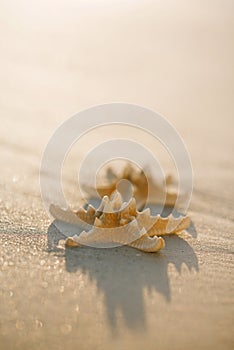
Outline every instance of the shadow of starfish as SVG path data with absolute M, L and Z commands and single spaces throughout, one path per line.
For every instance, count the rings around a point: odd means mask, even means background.
M 116 328 L 116 314 L 119 309 L 122 314 L 127 327 L 133 329 L 146 329 L 146 323 L 144 297 L 144 290 L 151 292 L 156 291 L 162 295 L 168 303 L 171 297 L 170 283 L 168 273 L 168 265 L 173 264 L 179 273 L 184 263 L 190 271 L 193 267 L 198 272 L 198 259 L 192 247 L 183 239 L 176 235 L 165 237 L 166 243 L 166 248 L 162 251 L 158 253 L 143 253 L 129 247 L 125 246 L 109 249 L 97 249 L 89 247 L 71 248 L 66 248 L 64 254 L 66 262 L 66 270 L 74 274 L 78 271 L 82 271 L 82 273 L 88 275 L 89 279 L 96 282 L 97 289 L 103 293 L 104 297 L 104 303 L 106 310 L 108 319 L 113 330 Z M 58 247 L 58 241 L 65 238 L 59 231 L 53 222 L 48 229 L 48 250 L 56 252 L 62 251 Z

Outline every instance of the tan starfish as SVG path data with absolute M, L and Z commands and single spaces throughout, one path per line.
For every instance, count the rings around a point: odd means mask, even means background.
M 98 209 L 93 208 L 90 204 L 87 209 L 81 208 L 76 212 L 69 210 L 64 210 L 54 205 L 50 205 L 50 211 L 54 218 L 68 223 L 77 225 L 83 229 L 81 234 L 70 237 L 66 240 L 66 245 L 72 247 L 87 245 L 102 247 L 111 243 L 123 245 L 127 245 L 146 252 L 155 252 L 163 248 L 165 243 L 161 235 L 174 234 L 188 228 L 191 219 L 187 216 L 181 216 L 176 218 L 171 215 L 166 218 L 161 217 L 160 215 L 152 216 L 149 207 L 142 212 L 137 210 L 136 205 L 136 201 L 134 197 L 127 203 L 123 202 L 121 194 L 116 190 L 110 197 L 104 196 Z
M 150 175 L 146 177 L 144 170 L 138 171 L 130 164 L 132 163 L 127 163 L 120 174 L 118 174 L 114 171 L 112 167 L 109 167 L 106 172 L 104 179 L 105 185 L 101 184 L 96 186 L 96 190 L 86 185 L 84 188 L 88 194 L 89 198 L 97 197 L 97 193 L 101 198 L 106 195 L 110 197 L 115 190 L 117 189 L 117 185 L 121 179 L 128 180 L 132 184 L 133 188 L 133 196 L 135 197 L 138 210 L 144 207 L 147 201 L 153 204 L 162 204 L 163 202 L 167 206 L 174 206 L 176 202 L 177 198 L 176 192 L 169 191 L 165 191 L 163 183 L 158 182 Z M 172 180 L 171 176 L 167 176 L 165 180 L 165 185 L 168 186 L 172 184 Z

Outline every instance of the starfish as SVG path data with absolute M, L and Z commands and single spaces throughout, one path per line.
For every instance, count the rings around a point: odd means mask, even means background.
M 95 198 L 98 194 L 101 198 L 106 195 L 110 197 L 117 188 L 117 186 L 120 180 L 128 180 L 132 184 L 133 188 L 133 194 L 136 200 L 137 206 L 138 209 L 143 208 L 147 200 L 152 204 L 162 204 L 164 200 L 166 206 L 174 206 L 176 202 L 177 198 L 176 192 L 166 191 L 165 194 L 163 183 L 158 182 L 150 175 L 146 177 L 144 170 L 138 171 L 130 164 L 132 163 L 127 163 L 120 174 L 118 174 L 110 167 L 106 170 L 105 179 L 106 185 L 97 185 L 96 190 L 86 185 L 83 187 L 86 191 L 89 197 L 90 198 L 94 197 Z M 166 177 L 165 182 L 166 186 L 172 185 L 172 178 L 170 175 Z
M 54 218 L 74 225 L 78 225 L 83 230 L 79 235 L 75 235 L 66 239 L 66 245 L 70 247 L 76 247 L 85 245 L 89 245 L 98 247 L 102 247 L 108 244 L 112 244 L 127 245 L 145 252 L 157 252 L 165 246 L 165 240 L 160 236 L 171 234 L 175 234 L 182 231 L 188 227 L 191 219 L 187 216 L 174 217 L 171 215 L 165 218 L 158 215 L 152 216 L 149 207 L 143 211 L 138 211 L 136 205 L 136 200 L 133 196 L 128 203 L 124 202 L 120 193 L 117 190 L 112 193 L 110 197 L 105 194 L 98 209 L 95 209 L 92 205 L 88 205 L 87 210 L 82 207 L 76 212 L 69 210 L 64 210 L 57 206 L 53 205 L 50 206 L 50 211 Z

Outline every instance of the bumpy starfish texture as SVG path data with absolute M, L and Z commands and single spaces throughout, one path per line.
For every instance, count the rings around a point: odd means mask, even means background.
M 136 201 L 133 196 L 128 203 L 123 202 L 122 198 L 119 192 L 115 191 L 110 197 L 104 196 L 98 209 L 96 209 L 89 204 L 87 210 L 80 208 L 76 213 L 69 210 L 64 210 L 55 205 L 51 205 L 50 211 L 54 218 L 72 224 L 77 225 L 84 230 L 78 235 L 70 237 L 66 240 L 66 245 L 72 247 L 84 245 L 89 245 L 99 247 L 112 243 L 124 245 L 128 245 L 137 249 L 147 252 L 155 252 L 163 248 L 165 244 L 163 238 L 158 236 L 177 233 L 187 228 L 191 222 L 188 216 L 181 216 L 176 218 L 171 215 L 166 218 L 161 217 L 160 215 L 152 216 L 149 208 L 141 212 L 136 209 Z

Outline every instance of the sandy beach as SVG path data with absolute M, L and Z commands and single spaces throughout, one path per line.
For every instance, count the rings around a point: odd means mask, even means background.
M 1 115 L 0 144 L 0 210 L 0 350 L 63 349 L 161 349 L 232 350 L 234 345 L 233 318 L 234 313 L 233 272 L 234 194 L 233 177 L 234 171 L 233 100 L 234 72 L 233 21 L 234 5 L 232 1 L 107 1 L 10 1 L 0 0 L 1 61 L 0 98 Z M 188 212 L 192 220 L 189 231 L 180 235 L 166 238 L 166 248 L 157 254 L 148 254 L 126 247 L 110 249 L 63 249 L 57 245 L 61 237 L 45 211 L 40 193 L 39 176 L 41 158 L 47 142 L 57 127 L 73 114 L 90 106 L 110 102 L 126 102 L 148 107 L 165 116 L 179 132 L 189 151 L 194 169 L 194 191 Z M 68 194 L 74 192 L 74 168 L 70 161 L 64 174 Z M 84 141 L 77 154 L 81 157 L 89 145 Z M 100 135 L 93 138 L 91 143 L 96 143 Z

